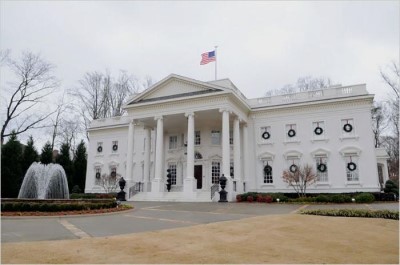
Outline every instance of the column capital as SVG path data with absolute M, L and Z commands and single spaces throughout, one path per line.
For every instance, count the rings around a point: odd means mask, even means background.
M 232 110 L 229 108 L 220 108 L 219 111 L 220 113 L 227 112 L 230 114 L 232 113 Z
M 163 116 L 161 115 L 157 116 L 156 117 L 155 115 L 154 120 L 158 121 L 156 120 L 163 120 Z
M 187 112 L 183 115 L 185 115 L 185 117 L 193 116 L 191 117 L 195 116 L 195 113 L 194 112 Z

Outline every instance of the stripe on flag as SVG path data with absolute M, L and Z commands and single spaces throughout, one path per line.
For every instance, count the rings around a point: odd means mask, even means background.
M 214 51 L 208 52 L 202 54 L 201 53 L 202 59 L 200 63 L 200 65 L 202 65 L 206 64 L 210 62 L 216 61 L 215 50 Z

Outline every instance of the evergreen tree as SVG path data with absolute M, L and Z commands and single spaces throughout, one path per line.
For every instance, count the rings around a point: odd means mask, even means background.
M 47 164 L 52 163 L 53 159 L 53 151 L 50 143 L 48 140 L 42 149 L 42 151 L 40 157 L 40 162 L 43 164 Z
M 75 185 L 79 185 L 80 189 L 84 191 L 85 187 L 86 172 L 87 162 L 87 156 L 85 144 L 82 139 L 81 141 L 78 145 L 74 154 L 74 163 L 73 161 L 74 172 L 73 181 Z
M 72 187 L 76 184 L 73 181 L 73 166 L 70 155 L 70 147 L 69 143 L 62 143 L 61 147 L 60 148 L 60 153 L 57 157 L 55 162 L 59 164 L 63 167 L 67 177 L 69 190 L 72 191 Z
M 13 131 L 7 143 L 2 146 L 1 161 L 1 198 L 16 198 L 18 195 L 20 187 L 22 183 L 23 178 L 22 165 L 22 145 L 18 140 L 16 135 Z
M 25 175 L 26 172 L 30 166 L 33 162 L 38 162 L 39 155 L 34 145 L 34 141 L 32 136 L 30 136 L 27 142 L 27 144 L 23 152 L 22 165 L 23 174 Z

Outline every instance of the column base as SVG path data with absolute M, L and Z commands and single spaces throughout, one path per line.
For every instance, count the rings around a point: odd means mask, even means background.
M 194 199 L 195 197 L 195 184 L 196 184 L 194 180 L 196 179 L 190 179 L 186 178 L 184 181 L 184 198 L 187 199 Z
M 160 179 L 156 179 L 151 182 L 151 193 L 161 193 L 163 190 L 162 184 L 163 184 Z

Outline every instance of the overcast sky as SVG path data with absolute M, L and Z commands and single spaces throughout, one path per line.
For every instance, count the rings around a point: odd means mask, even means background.
M 12 50 L 12 56 L 18 56 L 24 50 L 40 52 L 43 57 L 57 67 L 55 74 L 62 82 L 61 89 L 76 87 L 79 79 L 88 71 L 104 71 L 108 68 L 113 74 L 122 69 L 140 78 L 150 76 L 157 81 L 173 73 L 204 81 L 214 80 L 214 63 L 200 66 L 201 53 L 213 50 L 217 44 L 218 78 L 229 78 L 248 98 L 261 97 L 269 90 L 280 88 L 286 84 L 295 83 L 299 76 L 329 77 L 336 83 L 346 85 L 366 83 L 368 91 L 377 95 L 377 99 L 384 99 L 389 89 L 380 79 L 379 69 L 399 58 L 399 1 L 291 1 L 287 2 L 269 1 L 244 2 L 212 1 L 149 1 L 1 1 L 0 48 Z

